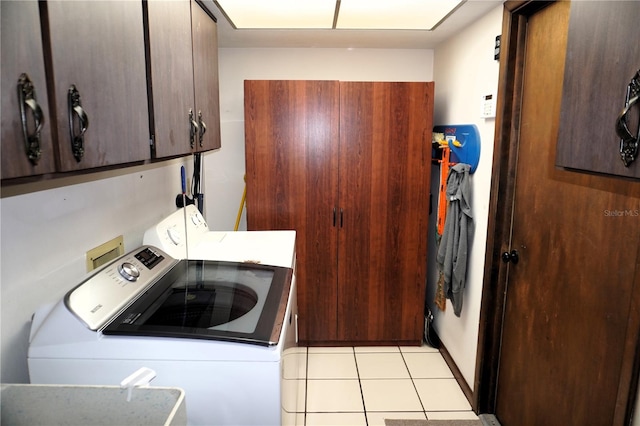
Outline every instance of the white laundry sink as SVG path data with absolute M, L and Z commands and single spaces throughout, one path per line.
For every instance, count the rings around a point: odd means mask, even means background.
M 2 384 L 0 388 L 0 395 L 2 408 L 0 422 L 3 426 L 16 425 L 76 425 L 80 426 L 147 425 L 186 425 L 187 421 L 184 390 L 177 388 L 165 388 L 159 387 L 137 388 L 132 390 L 130 401 L 127 401 L 128 390 L 115 386 L 52 385 Z

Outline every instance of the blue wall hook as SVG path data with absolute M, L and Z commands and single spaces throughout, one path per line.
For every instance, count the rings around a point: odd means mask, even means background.
M 433 133 L 442 133 L 449 146 L 451 154 L 450 162 L 455 163 L 464 163 L 471 165 L 470 173 L 474 173 L 478 165 L 480 156 L 480 136 L 476 125 L 442 125 L 433 127 Z

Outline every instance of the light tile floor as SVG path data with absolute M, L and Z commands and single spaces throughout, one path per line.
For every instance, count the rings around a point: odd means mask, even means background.
M 407 419 L 478 419 L 446 363 L 437 349 L 424 345 L 420 347 L 321 347 L 299 348 L 296 354 L 298 358 L 298 407 L 304 407 L 304 411 L 295 414 L 295 425 L 320 426 L 384 426 L 384 418 Z

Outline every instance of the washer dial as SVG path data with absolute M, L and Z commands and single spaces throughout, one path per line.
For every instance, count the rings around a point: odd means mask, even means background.
M 129 262 L 123 262 L 118 268 L 120 275 L 127 280 L 133 282 L 137 280 L 140 275 L 139 269 L 133 264 Z

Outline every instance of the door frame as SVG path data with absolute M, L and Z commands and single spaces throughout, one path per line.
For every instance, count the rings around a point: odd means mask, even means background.
M 504 4 L 499 67 L 499 82 L 496 112 L 493 164 L 485 261 L 475 374 L 471 405 L 477 413 L 495 413 L 502 331 L 502 324 L 505 306 L 508 264 L 501 261 L 501 254 L 509 249 L 517 160 L 517 145 L 520 121 L 526 31 L 528 18 L 554 1 L 508 0 Z M 640 339 L 628 330 L 640 330 L 640 310 L 632 308 L 627 325 L 627 334 L 614 415 L 614 425 L 630 424 L 634 408 L 640 368 Z M 640 307 L 640 286 L 636 285 L 632 291 L 633 307 Z M 640 272 L 640 254 L 635 265 Z

